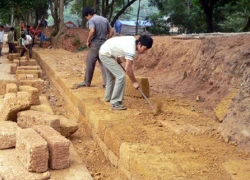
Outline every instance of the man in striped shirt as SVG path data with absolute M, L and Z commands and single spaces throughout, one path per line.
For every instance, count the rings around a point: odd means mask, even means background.
M 137 52 L 141 54 L 145 52 L 152 47 L 153 41 L 152 37 L 145 35 L 141 35 L 137 41 L 134 36 L 125 36 L 112 38 L 106 41 L 101 47 L 99 53 L 99 57 L 101 61 L 106 68 L 106 76 L 107 80 L 106 84 L 105 101 L 111 103 L 112 109 L 119 110 L 126 110 L 127 108 L 122 105 L 122 103 L 124 96 L 126 79 L 124 69 L 118 64 L 122 63 L 120 59 L 125 59 L 126 61 L 125 69 L 127 74 L 133 83 L 134 88 L 138 89 L 139 85 L 135 77 L 133 70 L 133 66 L 134 58 Z

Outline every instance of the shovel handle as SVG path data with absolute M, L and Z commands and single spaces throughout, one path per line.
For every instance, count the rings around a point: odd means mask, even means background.
M 140 92 L 143 97 L 147 102 L 150 106 L 153 111 L 155 111 L 155 109 L 148 99 L 140 88 L 139 86 L 138 91 Z M 122 64 L 119 64 L 124 71 L 125 73 L 126 71 Z
M 148 99 L 140 88 L 138 88 L 138 90 L 147 102 L 150 106 L 153 111 L 155 111 L 155 109 Z

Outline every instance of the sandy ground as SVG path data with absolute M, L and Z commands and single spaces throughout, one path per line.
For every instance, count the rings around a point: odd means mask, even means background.
M 246 35 L 216 38 L 201 40 L 175 40 L 170 37 L 154 37 L 154 47 L 145 54 L 139 57 L 135 62 L 135 69 L 136 75 L 149 77 L 151 94 L 150 100 L 160 112 L 158 116 L 154 116 L 147 103 L 142 99 L 125 97 L 124 103 L 131 110 L 136 109 L 142 111 L 130 119 L 113 125 L 113 131 L 128 142 L 149 144 L 153 147 L 158 147 L 165 156 L 161 161 L 177 164 L 173 172 L 166 172 L 160 177 L 174 177 L 181 179 L 233 179 L 246 180 L 250 178 L 249 148 L 241 149 L 241 147 L 248 147 L 245 141 L 235 140 L 233 133 L 227 140 L 217 128 L 223 126 L 216 113 L 216 109 L 226 96 L 235 91 L 241 91 L 239 86 L 243 77 L 243 73 L 249 65 L 243 66 L 249 59 L 249 43 L 250 37 Z M 79 130 L 71 139 L 78 153 L 95 179 L 127 179 L 120 171 L 112 167 L 107 161 L 96 143 L 89 136 L 81 125 Z M 53 46 L 75 52 L 71 60 L 59 57 L 61 51 L 51 51 L 58 54 L 58 58 L 53 60 L 55 67 L 64 72 L 64 78 L 82 80 L 84 76 L 84 63 L 87 51 L 76 52 L 79 47 L 74 42 L 79 38 L 84 45 L 87 32 L 79 29 L 70 29 L 57 40 L 58 44 Z M 67 107 L 63 99 L 51 84 L 47 82 L 48 86 L 46 93 L 56 114 L 63 114 L 67 116 Z M 244 123 L 237 123 L 237 128 L 244 128 Z M 147 155 L 156 149 L 146 148 Z M 232 97 L 221 109 L 229 104 L 228 108 L 232 102 Z M 48 57 L 52 52 L 45 53 Z M 116 116 L 121 117 L 121 113 Z M 245 121 L 249 124 L 249 120 Z
M 165 171 L 155 165 L 155 172 L 165 172 L 159 176 L 163 179 L 167 177 L 175 177 L 175 179 L 234 179 L 245 180 L 250 179 L 250 158 L 248 144 L 249 140 L 248 136 L 238 136 L 237 134 L 248 127 L 249 120 L 245 117 L 249 117 L 246 106 L 240 110 L 245 115 L 241 117 L 242 122 L 234 124 L 227 120 L 227 114 L 238 112 L 235 100 L 241 101 L 246 98 L 249 92 L 241 87 L 242 82 L 248 82 L 245 73 L 249 71 L 250 48 L 249 44 L 250 38 L 248 34 L 231 37 L 208 38 L 204 40 L 198 39 L 178 40 L 162 36 L 154 37 L 154 47 L 135 61 L 135 71 L 136 75 L 148 77 L 150 82 L 150 100 L 159 111 L 158 115 L 154 116 L 148 104 L 141 98 L 125 97 L 124 104 L 129 108 L 128 112 L 139 111 L 130 119 L 125 119 L 121 122 L 112 125 L 112 129 L 123 141 L 141 144 L 147 144 L 152 147 L 140 147 L 138 151 L 146 155 L 150 164 L 152 157 L 149 155 L 159 151 L 163 157 L 158 161 L 173 167 L 171 172 Z M 53 47 L 62 48 L 74 53 L 69 60 L 66 56 L 62 58 L 60 50 L 52 50 L 43 52 L 48 58 L 53 57 L 52 62 L 56 69 L 63 73 L 63 78 L 81 82 L 84 76 L 84 67 L 87 51 L 78 51 L 79 47 L 84 46 L 87 36 L 87 31 L 79 29 L 69 29 L 58 39 L 53 41 Z M 84 129 L 80 122 L 80 129 L 70 138 L 82 160 L 86 165 L 94 179 L 127 179 L 124 175 L 107 161 L 97 144 Z M 45 76 L 46 86 L 45 93 L 55 113 L 70 117 L 71 115 L 67 110 L 67 105 L 58 92 Z M 231 94 L 237 92 L 221 106 L 217 106 Z M 239 128 L 231 133 L 228 127 L 232 126 Z M 224 111 L 226 106 L 226 110 L 221 120 L 218 112 Z M 122 117 L 122 112 L 115 114 L 118 118 Z M 47 29 L 45 33 L 49 36 L 51 30 Z M 94 82 L 93 86 L 97 88 L 100 84 Z M 79 90 L 79 93 L 88 94 L 83 90 Z M 243 132 L 249 133 L 249 129 Z M 107 146 L 119 146 L 116 144 Z

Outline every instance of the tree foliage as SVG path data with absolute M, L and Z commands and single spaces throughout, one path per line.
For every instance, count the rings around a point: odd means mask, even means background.
M 81 16 L 83 8 L 84 7 L 89 6 L 93 8 L 99 14 L 105 17 L 110 21 L 112 26 L 113 26 L 115 22 L 133 3 L 137 1 L 138 0 L 109 0 L 111 1 L 105 0 L 101 0 L 97 1 L 87 0 L 86 1 L 82 0 L 75 0 L 75 2 L 73 6 L 72 7 L 72 11 L 80 16 Z M 84 17 L 82 17 L 83 21 L 84 23 Z M 82 24 L 85 25 L 85 23 Z
M 181 28 L 180 32 L 194 33 L 207 32 L 213 32 L 218 31 L 223 32 L 234 31 L 245 31 L 249 30 L 250 26 L 250 0 L 152 0 L 151 3 L 152 6 L 157 6 L 162 13 L 170 17 L 170 23 Z
M 14 18 L 17 24 L 19 24 L 21 20 L 27 23 L 37 24 L 37 20 L 43 15 L 46 15 L 47 13 L 48 6 L 47 4 L 47 0 L 9 0 L 7 1 L 3 0 L 5 1 L 0 1 L 0 18 L 4 24 L 6 23 L 10 23 L 11 11 L 12 8 L 14 13 Z

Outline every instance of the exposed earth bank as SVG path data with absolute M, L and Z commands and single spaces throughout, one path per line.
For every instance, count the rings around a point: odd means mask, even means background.
M 183 38 L 177 39 L 167 36 L 153 36 L 154 42 L 153 48 L 149 50 L 146 54 L 140 56 L 135 62 L 135 67 L 136 75 L 148 77 L 150 82 L 151 90 L 151 94 L 161 97 L 175 97 L 183 99 L 188 99 L 192 102 L 194 102 L 196 107 L 202 108 L 206 116 L 218 121 L 218 130 L 227 142 L 232 141 L 242 147 L 250 151 L 250 124 L 249 119 L 250 113 L 248 110 L 250 107 L 249 99 L 250 87 L 250 34 L 240 34 L 232 36 L 217 36 L 198 39 L 187 39 Z M 81 29 L 67 29 L 65 34 L 63 34 L 55 41 L 54 46 L 58 48 L 62 48 L 76 53 L 80 47 L 84 47 L 88 32 Z M 82 53 L 86 56 L 86 50 Z M 49 35 L 49 29 L 46 33 Z
M 170 37 L 154 37 L 155 43 L 153 48 L 145 55 L 140 56 L 136 64 L 136 68 L 137 74 L 149 77 L 153 93 L 157 93 L 160 96 L 175 96 L 197 102 L 196 104 L 202 108 L 208 117 L 214 117 L 213 119 L 219 121 L 218 129 L 227 142 L 233 141 L 250 152 L 250 129 L 249 113 L 250 74 L 250 34 L 247 35 L 238 35 L 227 37 L 213 37 L 205 39 L 196 40 L 182 39 L 174 39 Z
M 162 112 L 157 116 L 153 116 L 147 103 L 141 99 L 126 97 L 124 103 L 129 108 L 128 112 L 114 113 L 118 119 L 122 118 L 122 114 L 130 113 L 139 109 L 142 113 L 137 113 L 129 119 L 122 120 L 111 125 L 112 131 L 122 141 L 142 144 L 138 151 L 142 156 L 157 151 L 152 147 L 159 147 L 162 153 L 165 165 L 173 162 L 178 165 L 176 172 L 168 172 L 155 165 L 155 174 L 161 176 L 193 178 L 230 179 L 234 176 L 240 179 L 249 179 L 249 154 L 244 152 L 250 150 L 249 102 L 250 43 L 250 35 L 241 34 L 229 37 L 224 36 L 199 39 L 177 39 L 165 36 L 154 36 L 154 47 L 135 61 L 135 75 L 148 77 L 150 84 L 150 101 Z M 79 40 L 83 46 L 87 36 L 87 31 L 79 29 L 69 29 L 54 41 L 53 47 L 62 48 L 75 53 L 73 55 L 61 56 L 64 52 L 60 50 L 40 51 L 46 56 L 53 56 L 52 64 L 56 67 L 57 71 L 62 72 L 62 77 L 69 81 L 80 82 L 84 76 L 84 67 L 87 51 L 78 51 L 79 47 L 75 42 Z M 79 131 L 71 139 L 78 152 L 82 157 L 95 179 L 125 179 L 122 175 L 108 164 L 100 151 L 97 147 L 96 143 L 88 139 L 84 131 Z M 101 80 L 93 82 L 93 89 L 78 89 L 84 98 L 92 93 L 98 93 L 96 89 Z M 112 144 L 112 135 L 108 147 L 113 148 L 118 156 L 120 144 Z M 64 104 L 54 107 L 54 111 L 58 113 L 65 113 Z M 236 146 L 242 147 L 243 151 L 239 150 Z M 157 170 L 165 173 L 159 175 Z M 149 143 L 150 147 L 142 146 Z M 86 145 L 87 138 L 90 142 Z M 150 155 L 147 160 L 150 161 Z

